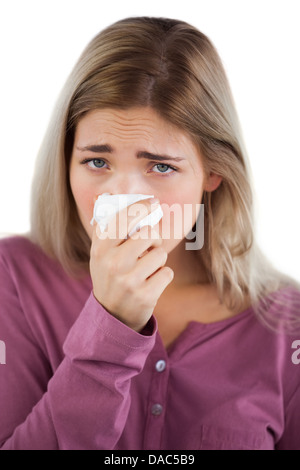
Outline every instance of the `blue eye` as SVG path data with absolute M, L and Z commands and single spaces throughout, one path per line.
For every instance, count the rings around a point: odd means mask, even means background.
M 165 164 L 155 164 L 157 165 L 153 165 L 156 166 L 158 169 L 160 174 L 161 173 L 166 173 L 168 169 L 172 169 L 176 171 L 176 170 L 169 165 Z M 161 172 L 159 168 L 160 167 L 162 167 L 163 168 Z
M 88 160 L 85 162 L 89 167 L 93 169 L 93 168 L 97 168 L 98 169 L 103 168 L 103 164 L 105 164 L 105 162 L 101 159 L 91 159 L 93 160 Z
M 167 176 L 171 176 L 174 172 L 178 172 L 179 171 L 178 168 L 176 168 L 167 164 L 162 163 L 158 164 L 156 164 L 153 162 L 151 162 L 155 165 L 153 166 L 158 168 L 158 172 L 154 171 L 154 173 L 157 173 L 162 175 L 162 176 L 166 175 Z M 170 170 L 172 171 L 167 171 Z

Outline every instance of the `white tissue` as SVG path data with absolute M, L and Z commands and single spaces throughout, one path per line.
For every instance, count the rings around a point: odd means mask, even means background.
M 109 220 L 118 212 L 130 205 L 136 202 L 146 199 L 155 197 L 153 195 L 133 194 L 122 194 L 112 195 L 108 193 L 104 193 L 98 197 L 94 206 L 93 217 L 91 221 L 91 226 L 96 221 L 102 234 L 105 230 Z M 131 236 L 142 227 L 148 225 L 153 227 L 160 221 L 163 216 L 163 212 L 160 205 L 159 207 L 145 217 L 145 218 L 138 222 L 136 226 L 130 231 L 129 236 Z

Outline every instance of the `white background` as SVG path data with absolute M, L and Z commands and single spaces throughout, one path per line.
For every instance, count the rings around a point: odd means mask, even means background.
M 53 107 L 59 92 L 72 68 L 87 43 L 102 29 L 117 20 L 129 16 L 163 16 L 181 19 L 194 25 L 208 35 L 217 48 L 222 59 L 232 88 L 241 123 L 254 177 L 257 206 L 257 237 L 264 251 L 278 268 L 300 280 L 300 229 L 299 216 L 300 188 L 299 176 L 300 172 L 299 114 L 300 110 L 300 27 L 300 0 L 191 0 L 179 1 L 153 0 L 149 2 L 136 1 L 66 0 L 0 0 L 0 104 L 0 136 L 1 140 L 0 169 L 0 235 L 29 231 L 29 203 L 30 189 L 36 155 L 45 131 Z

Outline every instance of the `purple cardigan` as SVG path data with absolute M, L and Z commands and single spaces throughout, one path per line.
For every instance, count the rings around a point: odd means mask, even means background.
M 146 449 L 150 450 L 243 449 L 277 449 L 300 450 L 300 368 L 295 341 L 300 339 L 300 333 L 291 336 L 273 332 L 257 320 L 251 308 L 229 319 L 210 324 L 191 322 L 167 351 L 163 346 L 154 316 L 140 335 L 110 315 L 93 297 L 90 277 L 79 280 L 69 278 L 59 264 L 48 257 L 24 237 L 13 237 L 0 240 L 0 339 L 2 347 L 2 363 L 0 367 L 0 449 L 95 449 L 118 450 Z M 282 314 L 291 311 L 300 315 L 300 292 L 290 287 L 277 292 L 283 301 Z

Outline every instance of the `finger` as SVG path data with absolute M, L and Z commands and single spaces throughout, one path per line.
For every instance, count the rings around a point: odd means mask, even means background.
M 156 271 L 164 266 L 167 260 L 168 255 L 162 247 L 156 247 L 149 251 L 146 255 L 139 259 L 133 272 L 137 279 L 144 279 L 146 280 L 156 272 Z
M 137 261 L 145 255 L 149 251 L 153 249 L 162 245 L 163 241 L 159 234 L 155 229 L 149 226 L 145 226 L 140 229 L 134 236 L 140 235 L 141 238 L 136 239 L 131 237 L 123 243 L 118 246 L 119 254 L 120 258 L 127 259 L 129 264 L 128 266 L 129 270 L 135 266 Z M 128 258 L 128 252 L 131 255 Z
M 151 296 L 156 299 L 158 299 L 169 284 L 173 281 L 174 277 L 174 272 L 169 266 L 164 266 L 151 276 L 145 281 L 144 294 L 145 298 Z
M 100 242 L 101 235 L 102 235 L 98 224 L 94 219 L 93 223 L 93 227 L 91 240 L 91 244 L 90 257 L 96 257 L 96 258 L 101 255 L 104 251 L 107 251 L 105 246 L 102 245 L 104 244 Z
M 98 239 L 105 240 L 108 238 L 108 235 L 106 231 L 102 232 L 98 223 L 94 220 L 93 219 L 93 224 L 92 239 L 92 243 L 95 243 Z

